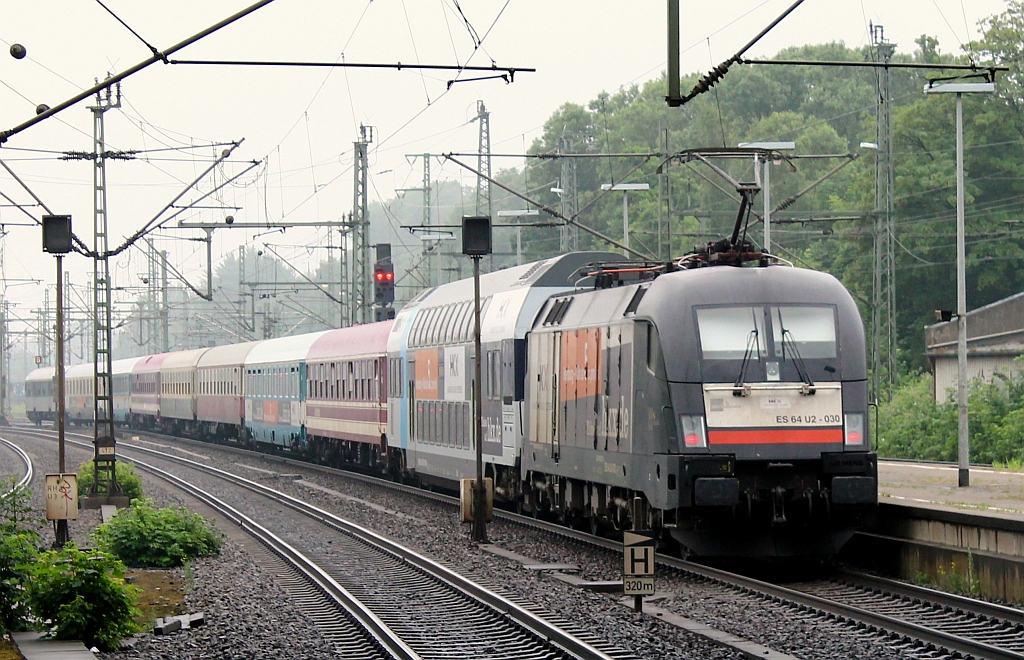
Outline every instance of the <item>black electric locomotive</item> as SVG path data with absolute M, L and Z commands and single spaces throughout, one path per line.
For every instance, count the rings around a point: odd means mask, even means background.
M 648 524 L 671 535 L 688 552 L 703 555 L 809 555 L 834 553 L 872 513 L 876 499 L 876 462 L 867 433 L 867 392 L 864 330 L 856 305 L 845 288 L 829 274 L 786 266 L 762 255 L 740 268 L 735 264 L 684 269 L 616 264 L 593 268 L 600 288 L 549 299 L 528 336 L 527 431 L 522 460 L 528 507 L 557 510 L 560 516 L 590 521 L 591 527 L 629 525 L 629 502 L 638 494 L 648 503 Z

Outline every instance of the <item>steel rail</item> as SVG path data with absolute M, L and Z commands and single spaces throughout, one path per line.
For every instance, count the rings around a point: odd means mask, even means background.
M 894 595 L 919 600 L 924 603 L 959 609 L 1024 626 L 1024 610 L 1004 605 L 903 582 L 848 569 L 837 569 L 836 573 L 845 578 L 853 585 L 866 587 Z
M 135 459 L 130 459 L 138 466 L 184 491 L 224 516 L 273 552 L 298 572 L 338 606 L 348 613 L 373 639 L 380 650 L 396 660 L 421 660 L 420 656 L 410 648 L 373 612 L 315 563 L 282 539 L 240 511 L 211 494 L 179 477 L 157 467 Z M 50 439 L 52 434 L 33 430 L 26 433 Z M 87 449 L 91 449 L 90 443 L 68 440 L 69 443 Z M 199 464 L 185 459 L 176 460 Z M 176 459 L 167 455 L 162 455 L 166 458 Z M 155 454 L 163 453 L 150 450 Z
M 358 525 L 342 519 L 327 511 L 281 492 L 240 476 L 187 459 L 148 448 L 131 445 L 122 441 L 118 447 L 157 456 L 218 477 L 233 484 L 264 495 L 329 527 L 354 537 L 404 561 L 449 587 L 473 597 L 542 639 L 575 657 L 590 660 L 614 660 L 612 656 L 556 626 L 505 597 L 493 592 L 438 563 L 414 551 Z M 124 455 L 123 459 L 136 460 Z
M 379 647 L 396 660 L 420 660 L 420 656 L 403 642 L 385 623 L 319 566 L 289 544 L 238 510 L 189 482 L 159 468 L 132 458 L 132 462 L 193 496 L 226 517 L 270 549 L 303 575 L 326 595 L 351 615 L 373 638 Z M 85 443 L 75 443 L 83 446 L 88 447 Z
M 5 438 L 0 438 L 0 442 L 6 445 L 19 455 L 26 467 L 25 475 L 15 484 L 13 490 L 19 488 L 25 487 L 32 481 L 34 474 L 33 464 L 30 457 L 18 446 Z
M 985 643 L 888 616 L 741 575 L 658 553 L 656 560 L 662 565 L 692 576 L 711 581 L 754 595 L 778 600 L 789 606 L 811 611 L 843 621 L 860 622 L 877 631 L 893 634 L 963 654 L 993 660 L 1024 660 L 1024 655 Z M 602 538 L 522 515 L 496 510 L 494 515 L 550 533 L 618 552 L 623 550 L 620 542 Z M 373 477 L 340 470 L 346 476 L 422 495 L 422 490 Z M 458 498 L 431 493 L 433 499 L 458 503 Z M 311 466 L 301 461 L 280 457 L 273 458 L 282 462 Z M 332 515 L 309 505 L 305 505 L 327 516 Z M 144 448 L 134 448 L 145 452 L 160 453 Z M 196 463 L 202 470 L 216 470 Z M 175 460 L 194 463 L 185 459 L 170 457 Z M 257 484 L 260 489 L 273 490 Z M 312 466 L 320 470 L 324 466 Z M 235 478 L 244 481 L 249 481 L 239 477 Z

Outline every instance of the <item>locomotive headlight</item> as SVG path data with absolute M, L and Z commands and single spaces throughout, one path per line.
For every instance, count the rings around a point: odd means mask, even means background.
M 864 444 L 864 414 L 846 414 L 844 417 L 844 442 L 846 447 L 859 446 Z
M 707 439 L 704 416 L 681 415 L 680 418 L 685 448 L 707 448 Z

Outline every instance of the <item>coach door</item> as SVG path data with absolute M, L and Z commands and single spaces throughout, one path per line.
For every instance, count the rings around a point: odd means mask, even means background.
M 406 373 L 408 377 L 407 415 L 408 423 L 409 443 L 411 444 L 417 441 L 417 437 L 418 427 L 415 379 L 415 360 L 409 360 Z
M 561 331 L 556 331 L 550 335 L 551 339 L 550 350 L 551 359 L 550 364 L 552 376 L 552 385 L 550 389 L 551 413 L 551 458 L 557 461 L 560 456 L 560 419 L 564 410 L 560 400 L 561 356 Z

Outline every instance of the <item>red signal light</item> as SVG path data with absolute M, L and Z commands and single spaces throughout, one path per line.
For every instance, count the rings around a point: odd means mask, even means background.
M 379 270 L 376 270 L 374 276 L 376 281 L 380 282 L 385 280 L 387 278 L 387 274 L 383 271 Z
M 383 274 L 385 280 L 391 282 L 389 281 L 393 281 L 394 277 L 394 273 L 392 272 L 386 272 Z

